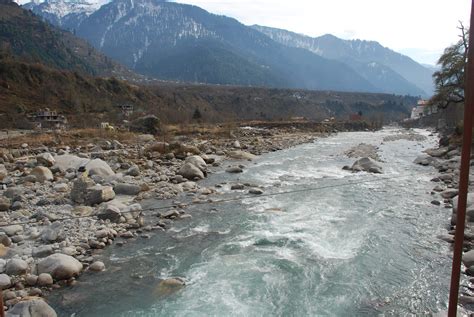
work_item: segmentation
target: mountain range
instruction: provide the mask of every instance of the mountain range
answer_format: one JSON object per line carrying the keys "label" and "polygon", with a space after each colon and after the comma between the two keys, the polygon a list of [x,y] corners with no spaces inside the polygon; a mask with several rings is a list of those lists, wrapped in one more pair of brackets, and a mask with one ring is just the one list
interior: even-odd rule
{"label": "mountain range", "polygon": [[69,31],[84,39],[107,56],[123,64],[137,73],[166,80],[216,84],[323,90],[378,92],[427,96],[433,92],[432,75],[433,71],[417,63],[408,57],[384,47],[377,42],[356,40],[348,41],[329,35],[313,38],[283,30],[259,26],[247,26],[234,19],[213,14],[195,6],[156,0],[115,0],[109,3],[86,0],[49,0],[42,2],[30,2],[23,6],[53,24]]}

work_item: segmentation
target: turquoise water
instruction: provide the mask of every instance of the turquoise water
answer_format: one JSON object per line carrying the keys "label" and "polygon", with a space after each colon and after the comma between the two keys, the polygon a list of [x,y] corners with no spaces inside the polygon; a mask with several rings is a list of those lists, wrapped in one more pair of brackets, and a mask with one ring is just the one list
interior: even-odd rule
{"label": "turquoise water", "polygon": [[[386,129],[378,132],[341,133],[312,143],[265,155],[254,162],[247,162],[244,174],[232,175],[220,172],[212,175],[203,183],[210,186],[218,183],[247,182],[263,186],[266,193],[297,190],[305,188],[327,187],[317,190],[210,205],[194,205],[188,211],[194,217],[174,222],[167,232],[159,232],[150,239],[139,239],[122,247],[113,247],[103,253],[108,271],[97,274],[87,273],[80,277],[78,286],[55,292],[49,302],[61,316],[201,316],[395,316],[411,314],[429,314],[446,308],[450,269],[449,246],[435,237],[444,232],[449,216],[449,210],[431,205],[431,179],[435,172],[432,168],[413,165],[413,160],[424,149],[435,145],[436,139],[419,130],[429,138],[423,143],[403,140],[382,143],[383,137],[399,131]],[[351,164],[354,160],[341,155],[344,151],[362,142],[378,145],[383,162],[384,175],[354,174],[341,170],[342,166]],[[178,291],[164,294],[156,290],[161,278],[183,277],[188,285]],[[227,184],[214,199],[244,194],[231,193]]]}

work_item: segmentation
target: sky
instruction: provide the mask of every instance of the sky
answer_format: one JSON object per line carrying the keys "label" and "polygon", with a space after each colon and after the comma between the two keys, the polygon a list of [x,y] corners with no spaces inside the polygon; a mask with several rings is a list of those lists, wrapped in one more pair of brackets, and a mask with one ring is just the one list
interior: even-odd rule
{"label": "sky", "polygon": [[295,32],[315,37],[329,33],[344,39],[358,39],[379,41],[382,45],[408,56],[421,63],[434,65],[445,48],[458,40],[459,31],[457,28],[461,20],[465,26],[469,24],[470,0],[293,0],[289,1],[275,0],[173,0],[177,2],[196,5],[210,12],[235,18],[244,24],[249,25],[257,24],[285,29]]}

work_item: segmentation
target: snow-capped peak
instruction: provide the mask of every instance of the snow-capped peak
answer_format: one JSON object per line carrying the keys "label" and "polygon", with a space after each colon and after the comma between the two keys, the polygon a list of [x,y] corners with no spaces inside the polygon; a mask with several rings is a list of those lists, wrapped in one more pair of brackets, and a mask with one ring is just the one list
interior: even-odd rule
{"label": "snow-capped peak", "polygon": [[60,19],[65,16],[72,13],[83,13],[89,15],[98,10],[102,6],[110,2],[112,0],[31,0],[31,2],[27,2],[27,0],[14,0],[19,4],[28,6],[29,7],[41,7],[41,11],[54,15]]}

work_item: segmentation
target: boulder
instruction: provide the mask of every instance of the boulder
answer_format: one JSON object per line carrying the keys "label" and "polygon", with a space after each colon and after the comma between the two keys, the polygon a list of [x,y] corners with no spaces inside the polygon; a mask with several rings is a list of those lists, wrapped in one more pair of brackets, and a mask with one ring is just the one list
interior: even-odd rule
{"label": "boulder", "polygon": [[11,236],[10,237],[20,233],[23,231],[23,227],[20,225],[12,225],[8,226],[2,227],[1,226],[0,231],[4,232],[7,236]]}
{"label": "boulder", "polygon": [[100,261],[96,261],[89,266],[89,270],[96,272],[104,271],[105,269],[105,265],[104,263]]}
{"label": "boulder", "polygon": [[4,165],[2,164],[0,164],[0,181],[4,181],[2,180],[4,179],[8,176],[8,172]]}
{"label": "boulder", "polygon": [[54,166],[60,170],[64,172],[71,169],[77,171],[82,167],[87,171],[89,176],[97,175],[105,178],[109,176],[116,175],[115,174],[109,165],[104,161],[100,159],[95,159],[91,160],[87,158],[84,158],[73,155],[66,154],[55,157],[56,162]]}
{"label": "boulder", "polygon": [[59,280],[68,279],[76,276],[79,274],[83,267],[81,263],[73,257],[65,254],[56,253],[47,257],[38,263],[37,270],[39,274],[44,273],[49,273],[54,279]]}
{"label": "boulder", "polygon": [[32,256],[38,258],[40,258],[48,256],[54,253],[53,247],[50,245],[43,245],[37,247],[32,250]]}
{"label": "boulder", "polygon": [[6,274],[0,274],[0,290],[6,289],[7,288],[11,285],[11,281],[10,277]]}
{"label": "boulder", "polygon": [[31,171],[31,175],[33,175],[35,176],[37,181],[41,182],[50,181],[54,180],[54,177],[50,169],[46,167],[42,166],[37,166]]}
{"label": "boulder", "polygon": [[458,192],[460,192],[456,189],[449,189],[440,193],[443,198],[445,199],[449,199],[453,198],[458,195]]}
{"label": "boulder", "polygon": [[474,250],[471,250],[463,254],[462,259],[463,264],[467,267],[470,267],[474,265]]}
{"label": "boulder", "polygon": [[56,162],[55,158],[49,153],[42,153],[36,156],[37,163],[39,164],[48,167],[52,167]]}
{"label": "boulder", "polygon": [[11,206],[11,202],[10,199],[6,198],[0,197],[0,211],[5,211],[9,210]]}
{"label": "boulder", "polygon": [[196,155],[191,155],[193,156],[190,156],[185,159],[185,163],[189,163],[192,164],[197,167],[202,171],[205,172],[206,168],[207,168],[207,164],[204,159],[200,156]]}
{"label": "boulder", "polygon": [[96,175],[104,178],[115,175],[115,174],[109,165],[104,161],[100,159],[94,159],[90,161],[85,165],[85,169],[88,171],[88,175],[91,176]]}
{"label": "boulder", "polygon": [[424,166],[432,165],[436,163],[437,161],[437,159],[432,157],[428,155],[419,155],[414,161],[415,164],[423,165]]}
{"label": "boulder", "polygon": [[115,185],[113,189],[116,194],[121,195],[138,195],[141,191],[141,187],[137,185],[131,184],[121,183],[119,183]]}
{"label": "boulder", "polygon": [[97,216],[98,218],[103,220],[107,220],[107,219],[114,223],[119,223],[122,215],[120,208],[111,204],[107,204],[107,206],[105,206],[104,210],[100,212]]}
{"label": "boulder", "polygon": [[356,161],[351,168],[351,170],[355,172],[364,171],[372,173],[382,173],[382,167],[378,165],[375,161],[367,157],[365,157]]}
{"label": "boulder", "polygon": [[132,176],[135,177],[140,175],[140,170],[138,166],[137,165],[133,165],[126,171],[126,175]]}
{"label": "boulder", "polygon": [[37,298],[39,299],[32,299],[25,301],[21,301],[16,304],[6,313],[6,317],[57,317],[57,315],[53,308],[51,308],[44,300]]}
{"label": "boulder", "polygon": [[85,199],[85,204],[91,206],[105,202],[109,201],[115,198],[115,193],[112,187],[111,186],[107,186],[95,185],[87,190],[87,193]]}
{"label": "boulder", "polygon": [[425,151],[426,153],[432,157],[441,157],[445,155],[449,152],[449,148],[445,147],[440,147],[442,148],[434,149],[429,149]]}
{"label": "boulder", "polygon": [[54,283],[53,278],[50,273],[40,273],[37,279],[37,285],[40,286],[49,286],[53,284]]}
{"label": "boulder", "polygon": [[41,233],[41,238],[44,242],[49,243],[59,242],[64,240],[66,238],[65,237],[62,224],[60,222],[56,222],[44,229]]}
{"label": "boulder", "polygon": [[28,270],[28,266],[27,262],[23,260],[18,258],[14,258],[9,260],[6,265],[6,271],[5,269],[6,274],[11,275],[21,275],[25,274]]}
{"label": "boulder", "polygon": [[256,158],[256,156],[250,153],[244,151],[238,150],[234,151],[229,151],[227,154],[227,156],[233,159],[242,160],[252,160]]}
{"label": "boulder", "polygon": [[263,190],[259,188],[253,188],[249,189],[249,192],[250,194],[259,195],[263,194]]}
{"label": "boulder", "polygon": [[243,169],[241,167],[237,166],[233,166],[228,168],[225,170],[227,173],[242,173],[243,171]]}
{"label": "boulder", "polygon": [[178,174],[190,180],[194,180],[196,178],[200,179],[204,179],[204,173],[196,166],[190,163],[185,163],[179,170],[177,174]]}
{"label": "boulder", "polygon": [[89,178],[85,175],[81,175],[79,178],[74,181],[72,189],[70,195],[71,200],[72,200],[77,203],[83,204],[85,202],[87,194],[87,190],[95,185],[95,182]]}

